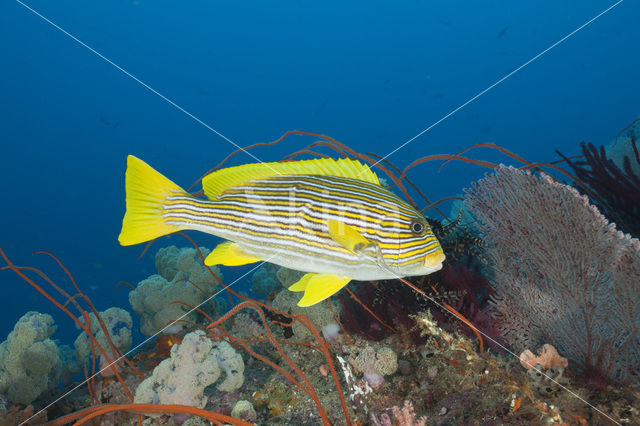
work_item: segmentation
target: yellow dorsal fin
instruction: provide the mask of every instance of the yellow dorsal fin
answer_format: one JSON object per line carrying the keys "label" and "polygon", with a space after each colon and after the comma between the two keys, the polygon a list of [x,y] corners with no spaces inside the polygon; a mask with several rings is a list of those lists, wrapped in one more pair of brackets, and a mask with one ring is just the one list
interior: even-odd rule
{"label": "yellow dorsal fin", "polygon": [[306,279],[304,296],[298,301],[298,306],[305,307],[310,306],[322,301],[336,293],[346,285],[347,285],[352,278],[346,277],[342,277],[328,274],[308,273],[297,283],[289,288],[294,287],[299,283]]}
{"label": "yellow dorsal fin", "polygon": [[123,220],[121,232],[118,238],[121,245],[126,246],[149,241],[167,234],[181,230],[185,228],[169,224],[164,220],[162,215],[165,199],[170,195],[177,195],[190,196],[184,190],[141,160],[130,154],[127,158],[127,167],[125,175],[126,207],[126,212]]}
{"label": "yellow dorsal fin", "polygon": [[333,241],[353,253],[359,253],[366,248],[371,246],[374,244],[363,236],[360,232],[351,226],[342,222],[331,219],[328,222],[328,232]]}
{"label": "yellow dorsal fin", "polygon": [[204,263],[208,266],[216,265],[233,266],[243,265],[258,262],[263,259],[261,259],[246,253],[234,242],[227,241],[219,244],[206,258]]}
{"label": "yellow dorsal fin", "polygon": [[319,159],[289,162],[259,163],[227,168],[212,173],[203,178],[202,183],[206,197],[213,200],[226,189],[239,185],[250,180],[261,179],[279,175],[324,175],[350,178],[380,185],[377,175],[370,170],[369,166],[363,164],[358,161],[346,158],[340,159],[323,158]]}

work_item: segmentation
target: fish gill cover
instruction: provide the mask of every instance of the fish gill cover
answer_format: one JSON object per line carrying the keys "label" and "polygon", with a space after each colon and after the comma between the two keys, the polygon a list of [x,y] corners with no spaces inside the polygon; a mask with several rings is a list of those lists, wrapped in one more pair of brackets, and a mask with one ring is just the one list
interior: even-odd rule
{"label": "fish gill cover", "polygon": [[[177,2],[137,0],[54,3],[22,0],[0,4],[3,55],[0,171],[4,185],[0,247],[11,270],[1,270],[3,293],[0,345],[0,422],[37,424],[54,419],[56,424],[97,415],[117,424],[142,421],[185,423],[194,415],[225,423],[306,424],[424,424],[498,421],[503,422],[624,423],[638,419],[637,348],[637,255],[630,235],[616,239],[602,230],[614,227],[637,238],[638,175],[637,133],[638,103],[638,4],[633,2],[540,2],[533,4],[406,1],[302,4],[298,2]],[[149,246],[120,247],[117,240],[125,208],[124,171],[128,154],[144,160],[199,197],[199,179],[212,169],[275,161],[350,157],[370,166],[388,190],[424,213],[447,258],[439,272],[397,280],[352,281],[332,297],[308,307],[297,306],[300,294],[286,290],[302,280],[300,272],[273,264],[211,267],[203,261],[223,240],[196,232],[159,238]],[[480,198],[502,189],[508,179],[499,163],[531,170],[536,183],[544,172],[575,196],[553,210],[523,188],[492,206],[501,222],[482,221],[482,212],[461,208],[463,188],[481,187]],[[521,238],[537,231],[542,242],[562,233],[571,250],[555,246],[541,252]],[[577,201],[598,214],[588,220],[566,214]],[[604,239],[582,238],[575,231],[597,222]],[[354,249],[362,240],[349,230],[337,240]],[[176,389],[200,373],[180,402]],[[528,219],[553,212],[559,220],[541,223]],[[146,380],[163,392],[136,392]],[[610,244],[617,254],[595,253],[599,244]],[[183,370],[171,375],[174,362],[187,359]],[[255,144],[253,148],[227,158],[234,150]],[[292,128],[300,131],[273,143]],[[524,250],[508,251],[512,242]]]}

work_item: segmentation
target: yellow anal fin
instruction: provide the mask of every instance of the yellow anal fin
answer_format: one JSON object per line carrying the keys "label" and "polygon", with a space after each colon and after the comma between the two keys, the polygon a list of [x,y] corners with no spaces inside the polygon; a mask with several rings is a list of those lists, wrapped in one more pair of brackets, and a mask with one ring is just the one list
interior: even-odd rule
{"label": "yellow anal fin", "polygon": [[218,265],[233,266],[243,265],[261,261],[262,259],[245,253],[236,243],[228,241],[227,242],[221,243],[207,256],[204,263],[208,266]]}
{"label": "yellow anal fin", "polygon": [[[324,300],[337,292],[350,282],[351,278],[349,277],[343,277],[327,274],[309,273],[302,277],[300,281],[290,287],[290,288],[295,287],[300,283],[305,281],[304,288],[305,293],[298,303],[298,306],[305,307],[311,306]],[[292,290],[295,291],[302,291],[300,290]]]}
{"label": "yellow anal fin", "polygon": [[132,245],[144,242],[184,229],[184,228],[166,223],[162,215],[165,199],[171,195],[177,195],[190,196],[184,190],[155,170],[143,161],[129,154],[127,158],[127,167],[125,175],[126,205],[126,212],[123,220],[121,232],[118,239],[122,246]]}
{"label": "yellow anal fin", "polygon": [[353,253],[360,253],[366,248],[374,245],[374,243],[367,239],[357,230],[351,226],[342,222],[331,219],[328,222],[328,232],[333,241]]}

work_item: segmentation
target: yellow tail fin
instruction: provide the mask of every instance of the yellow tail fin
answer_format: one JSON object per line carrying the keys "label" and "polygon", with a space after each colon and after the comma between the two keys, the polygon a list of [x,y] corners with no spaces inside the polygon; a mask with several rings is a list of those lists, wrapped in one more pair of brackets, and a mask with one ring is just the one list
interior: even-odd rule
{"label": "yellow tail fin", "polygon": [[121,245],[125,246],[146,242],[184,228],[165,223],[162,215],[164,202],[168,195],[188,195],[185,191],[141,160],[129,154],[127,158],[127,168],[125,176],[126,202],[126,212],[123,220],[122,229],[118,239]]}

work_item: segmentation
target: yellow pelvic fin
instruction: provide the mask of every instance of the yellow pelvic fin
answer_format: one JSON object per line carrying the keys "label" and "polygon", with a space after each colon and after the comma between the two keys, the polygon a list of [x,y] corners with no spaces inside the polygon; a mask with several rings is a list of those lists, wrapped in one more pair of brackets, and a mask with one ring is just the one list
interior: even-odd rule
{"label": "yellow pelvic fin", "polygon": [[[305,293],[298,303],[298,306],[307,307],[315,304],[324,300],[337,292],[350,282],[351,278],[325,274],[309,273],[302,277],[300,281],[289,288],[296,287],[301,282],[306,280],[305,289]],[[295,291],[301,291],[299,290],[292,290]]]}
{"label": "yellow pelvic fin", "polygon": [[263,259],[252,256],[246,253],[236,243],[228,241],[219,244],[206,258],[204,263],[208,266],[216,265],[233,266],[243,265],[261,261]]}
{"label": "yellow pelvic fin", "polygon": [[379,185],[378,177],[368,166],[357,161],[346,158],[340,159],[323,158],[319,159],[300,161],[266,163],[250,164],[222,169],[205,176],[201,182],[207,199],[214,200],[226,189],[237,186],[247,181],[266,178],[279,175],[321,175],[351,178]]}
{"label": "yellow pelvic fin", "polygon": [[295,292],[305,291],[310,280],[315,274],[311,273],[307,273],[299,280],[295,283],[288,287],[288,290]]}
{"label": "yellow pelvic fin", "polygon": [[167,196],[172,195],[179,195],[190,196],[185,191],[141,160],[129,154],[127,158],[127,169],[125,175],[126,205],[126,212],[123,220],[121,232],[118,239],[122,246],[132,245],[144,242],[184,229],[184,228],[165,223],[162,215],[163,205]]}
{"label": "yellow pelvic fin", "polygon": [[333,241],[353,253],[361,253],[365,248],[373,246],[375,243],[372,242],[364,237],[358,230],[347,224],[336,220],[330,219],[328,222],[328,232]]}

